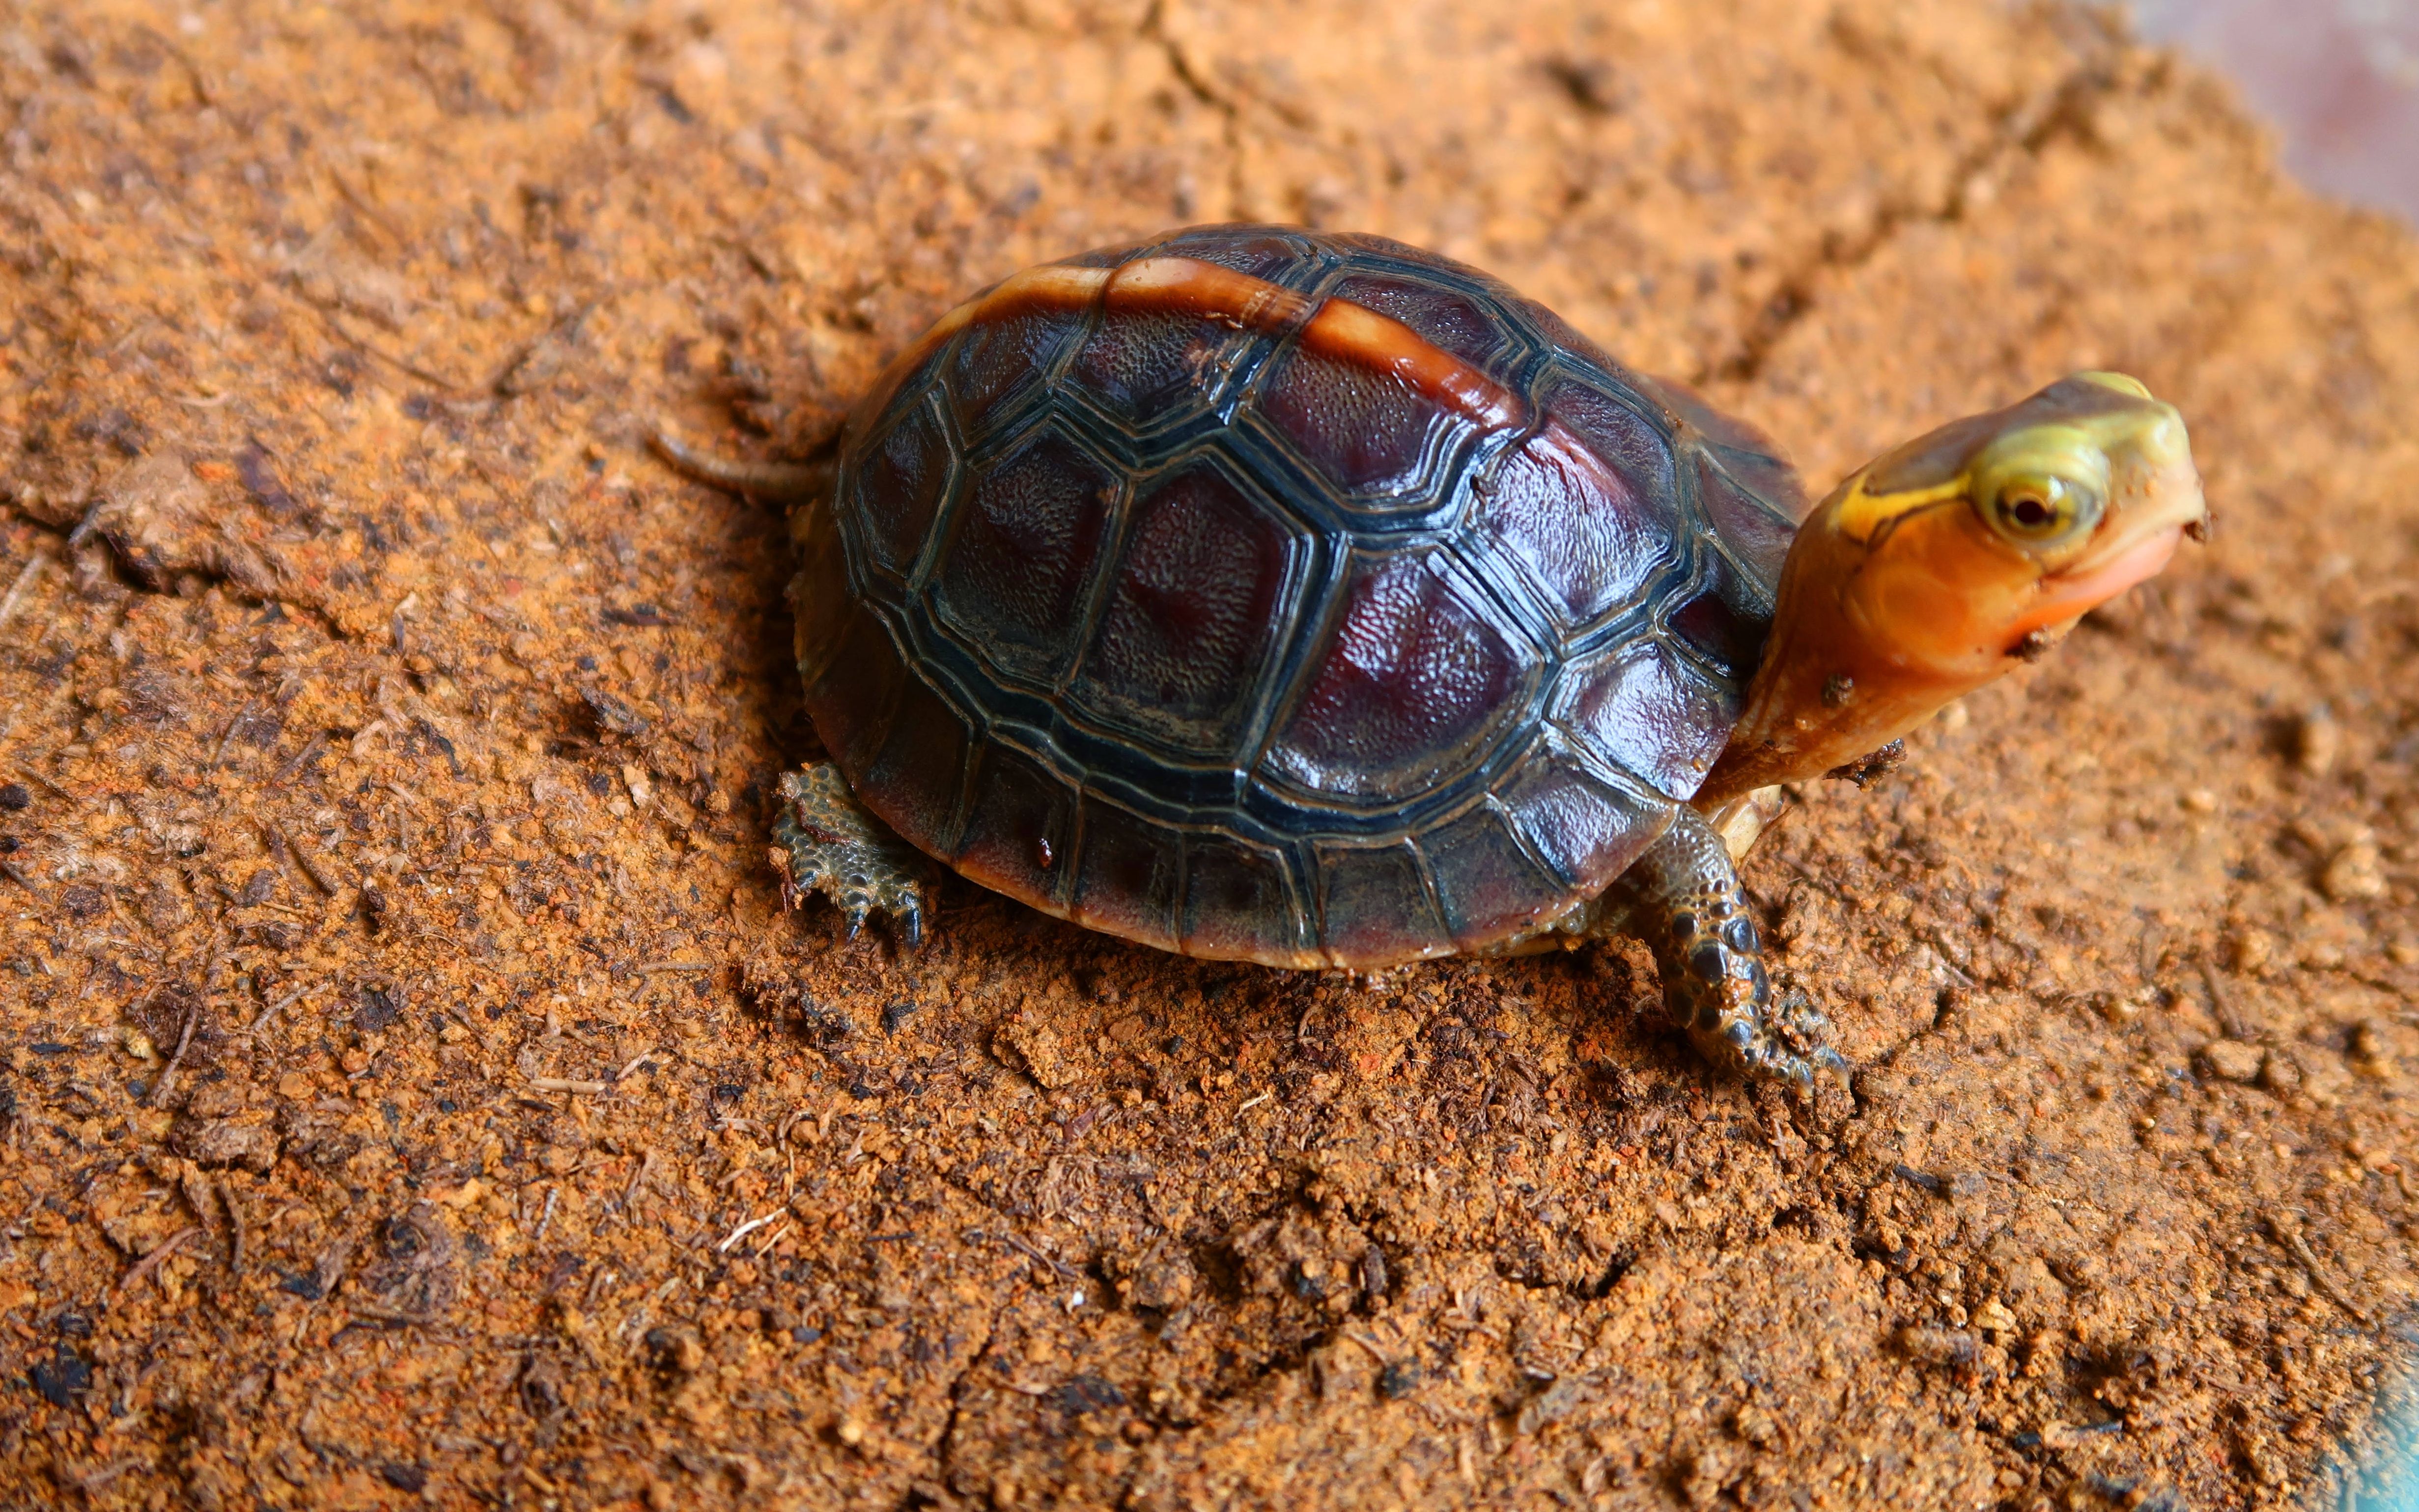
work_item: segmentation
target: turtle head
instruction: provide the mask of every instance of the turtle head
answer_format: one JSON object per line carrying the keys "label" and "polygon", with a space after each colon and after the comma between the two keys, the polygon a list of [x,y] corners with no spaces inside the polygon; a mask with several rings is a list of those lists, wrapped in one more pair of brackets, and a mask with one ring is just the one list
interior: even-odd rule
{"label": "turtle head", "polygon": [[2183,534],[2202,535],[2209,517],[2180,414],[2122,374],[2085,371],[2008,408],[1955,422],[1887,453],[1845,479],[1803,522],[1783,568],[1773,628],[1740,721],[1697,800],[1714,803],[1765,784],[1820,775],[1896,741],[1950,701],[2045,652],[2088,610],[2164,569]]}

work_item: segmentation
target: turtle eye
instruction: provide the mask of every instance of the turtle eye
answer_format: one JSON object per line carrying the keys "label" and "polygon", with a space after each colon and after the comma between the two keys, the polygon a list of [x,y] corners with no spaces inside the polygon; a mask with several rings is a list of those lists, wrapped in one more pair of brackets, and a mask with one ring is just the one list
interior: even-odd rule
{"label": "turtle eye", "polygon": [[2097,525],[2104,503],[2098,489],[2078,480],[2045,472],[2018,474],[2002,479],[1986,502],[1984,516],[1996,532],[2016,545],[2035,548],[2060,545]]}

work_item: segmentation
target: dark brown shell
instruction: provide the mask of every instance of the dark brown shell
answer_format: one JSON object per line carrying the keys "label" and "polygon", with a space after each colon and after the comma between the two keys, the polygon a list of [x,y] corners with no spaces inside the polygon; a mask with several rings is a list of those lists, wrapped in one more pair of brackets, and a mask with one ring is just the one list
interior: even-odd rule
{"label": "dark brown shell", "polygon": [[892,366],[849,424],[832,511],[803,520],[798,645],[813,722],[861,799],[905,838],[991,888],[1086,925],[1174,950],[1290,965],[1389,964],[1497,942],[1597,892],[1647,845],[1720,753],[1769,624],[1774,582],[1804,500],[1770,445],[1679,388],[1626,372],[1543,308],[1471,269],[1378,239],[1233,224],[1028,270],[961,306]]}

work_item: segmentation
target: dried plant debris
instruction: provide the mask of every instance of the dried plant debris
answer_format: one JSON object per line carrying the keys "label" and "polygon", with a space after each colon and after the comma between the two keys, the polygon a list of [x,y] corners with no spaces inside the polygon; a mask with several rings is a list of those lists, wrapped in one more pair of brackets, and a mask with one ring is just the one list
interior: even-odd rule
{"label": "dried plant debris", "polygon": [[[2368,1486],[2406,1381],[2419,1205],[2411,1076],[2419,1049],[2419,252],[2407,231],[2303,196],[2215,85],[2077,14],[1996,5],[1416,8],[1402,16],[1225,6],[446,8],[31,3],[0,30],[0,1501],[136,1506],[885,1505],[2288,1506]],[[784,778],[825,756],[798,713],[782,519],[669,472],[644,445],[655,422],[748,456],[812,456],[884,361],[966,292],[1041,257],[1216,218],[1294,219],[1402,237],[1490,267],[1642,369],[1694,379],[1831,477],[1884,442],[2088,364],[2134,371],[2189,415],[2225,529],[2196,556],[1925,730],[1872,787],[1809,786],[1746,865],[1782,980],[1820,1001],[1860,1071],[1856,1101],[1816,1112],[1717,1079],[1660,1024],[1641,951],[1443,963],[1368,980],[1287,975],[1130,949],[941,879],[918,946],[784,886],[768,860]]]}

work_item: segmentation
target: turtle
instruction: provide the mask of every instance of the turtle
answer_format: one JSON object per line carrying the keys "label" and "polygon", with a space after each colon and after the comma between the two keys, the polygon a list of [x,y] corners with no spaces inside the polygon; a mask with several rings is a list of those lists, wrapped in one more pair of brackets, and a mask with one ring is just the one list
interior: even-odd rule
{"label": "turtle", "polygon": [[1668,1013],[1718,1069],[1803,1087],[1850,1071],[1805,994],[1775,995],[1737,862],[1787,781],[1886,768],[1904,735],[1951,701],[2047,650],[2089,609],[2158,572],[2208,517],[2182,417],[2130,376],[2088,370],[1883,453],[1813,504],[1779,445],[1681,382],[1631,370],[1544,306],[1476,269],[1382,237],[1240,223],[1195,227],[1018,271],[957,306],[891,361],[816,461],[734,462],[657,432],[659,451],[700,480],[791,503],[796,657],[825,760],[784,775],[771,853],[790,901],[821,890],[857,926],[877,911],[918,941],[943,866],[1030,907],[1124,939],[1199,957],[1369,972],[1452,953],[1521,954],[1626,933],[1653,949]]}

